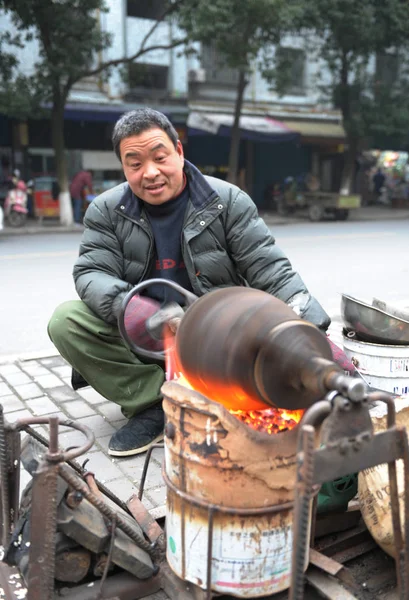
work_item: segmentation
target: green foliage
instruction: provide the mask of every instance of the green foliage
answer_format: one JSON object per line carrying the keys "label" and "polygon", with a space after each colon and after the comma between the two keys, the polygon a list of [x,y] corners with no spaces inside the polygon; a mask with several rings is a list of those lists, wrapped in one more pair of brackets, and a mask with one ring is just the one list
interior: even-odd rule
{"label": "green foliage", "polygon": [[[7,114],[23,113],[27,111],[27,115],[35,111],[40,100],[45,103],[54,101],[57,96],[64,103],[73,84],[84,76],[92,66],[96,55],[109,45],[110,37],[99,29],[99,13],[106,10],[104,0],[3,0],[0,6],[9,14],[18,33],[14,38],[6,40],[10,46],[21,46],[33,39],[37,40],[39,45],[39,55],[31,75],[23,75],[15,59],[10,60],[10,51],[5,54],[1,45],[0,74],[2,91],[0,101],[3,109],[8,107]],[[21,89],[26,97],[22,99],[12,92]]]}
{"label": "green foliage", "polygon": [[0,94],[0,113],[6,114],[10,117],[25,121],[28,115],[35,115],[39,118],[45,115],[46,111],[42,106],[42,96],[35,87],[31,78],[23,75],[18,75],[12,80],[4,80]]}
{"label": "green foliage", "polygon": [[17,60],[12,52],[8,52],[4,49],[9,43],[10,36],[6,33],[0,35],[0,80],[8,81],[12,77],[13,71],[17,64]]}
{"label": "green foliage", "polygon": [[278,94],[282,96],[287,93],[293,93],[293,88],[299,86],[302,88],[302,80],[305,68],[306,54],[304,49],[296,49],[278,44],[275,48],[263,48],[263,58],[261,62],[261,71],[265,79],[273,84],[274,91]]}
{"label": "green foliage", "polygon": [[[13,39],[5,32],[0,34],[0,112],[21,119],[42,116],[45,106],[49,105],[51,112],[51,135],[55,155],[56,171],[61,191],[60,206],[61,221],[66,224],[72,223],[72,211],[68,190],[67,165],[65,156],[64,123],[64,109],[69,93],[76,82],[88,76],[107,77],[112,69],[133,61],[152,50],[175,47],[185,43],[183,38],[149,45],[148,41],[157,27],[157,23],[146,33],[137,52],[131,57],[124,56],[105,62],[101,59],[103,51],[110,46],[111,36],[100,28],[100,13],[108,11],[104,0],[0,0],[0,8],[10,16],[17,33]],[[13,55],[13,46],[21,46],[32,40],[38,41],[39,54],[30,75],[24,71],[25,65],[19,65]],[[167,0],[163,19],[177,8],[179,4],[187,0]]]}
{"label": "green foliage", "polygon": [[199,42],[209,48],[206,49],[214,53],[215,68],[227,67],[238,71],[238,79],[228,167],[228,180],[235,184],[237,175],[240,134],[239,122],[243,101],[243,95],[249,74],[264,47],[278,43],[282,30],[286,30],[290,21],[291,8],[286,0],[212,0],[208,3],[201,0],[188,0],[179,6],[176,18],[181,28],[185,31],[190,42]]}
{"label": "green foliage", "polygon": [[189,40],[211,45],[215,48],[226,66],[243,70],[249,69],[252,61],[256,59],[261,48],[266,44],[277,42],[279,37],[286,5],[285,0],[213,0],[209,2],[204,2],[200,0],[192,1],[181,4],[177,16],[179,24],[187,33]]}
{"label": "green foliage", "polygon": [[[409,3],[405,0],[359,0],[290,0],[293,6],[294,19],[288,31],[296,34],[301,38],[309,56],[318,61],[319,66],[316,85],[321,94],[321,100],[340,109],[349,140],[381,134],[398,134],[409,128],[409,111],[407,107],[408,76],[404,73],[405,59],[409,42]],[[279,93],[284,94],[288,88],[288,75],[291,65],[280,60],[280,52],[273,53],[266,51],[264,55],[264,74]],[[381,73],[375,67],[378,61],[390,52],[399,54],[399,76],[391,77],[391,70]]]}
{"label": "green foliage", "polygon": [[389,140],[393,137],[393,143],[399,148],[408,148],[409,116],[409,106],[407,101],[409,93],[409,86],[407,82],[401,80],[399,84],[392,87],[378,84],[376,87],[376,95],[370,98],[370,101],[361,103],[362,127],[365,134],[370,136],[374,141],[373,146],[383,145],[381,140]]}

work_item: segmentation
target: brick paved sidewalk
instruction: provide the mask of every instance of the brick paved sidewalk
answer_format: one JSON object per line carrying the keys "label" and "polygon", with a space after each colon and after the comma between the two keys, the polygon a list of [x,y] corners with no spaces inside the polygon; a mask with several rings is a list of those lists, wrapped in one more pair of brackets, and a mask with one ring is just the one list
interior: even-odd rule
{"label": "brick paved sidewalk", "polygon": [[[95,436],[95,444],[87,453],[76,460],[81,464],[88,458],[87,469],[95,473],[96,478],[125,503],[132,494],[137,494],[146,454],[125,458],[114,458],[107,455],[108,443],[112,434],[126,422],[118,406],[108,401],[90,387],[75,391],[70,387],[71,367],[59,356],[26,360],[18,359],[0,364],[0,402],[3,406],[7,421],[12,422],[21,417],[40,417],[56,415],[62,419],[73,419],[90,428]],[[143,503],[155,518],[163,517],[165,513],[166,488],[160,472],[164,453],[163,449],[155,449],[152,454],[144,489]],[[59,436],[60,445],[65,448],[83,444],[84,436],[79,431],[63,427]],[[48,439],[48,426],[35,426],[38,431]],[[26,484],[30,477],[26,472],[22,470],[22,487]]]}

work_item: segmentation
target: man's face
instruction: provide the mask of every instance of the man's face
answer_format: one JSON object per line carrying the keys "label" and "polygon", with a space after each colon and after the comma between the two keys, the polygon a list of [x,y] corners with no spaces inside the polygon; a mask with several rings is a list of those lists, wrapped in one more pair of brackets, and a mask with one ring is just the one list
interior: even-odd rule
{"label": "man's face", "polygon": [[179,194],[183,187],[183,169],[184,161],[183,148],[179,140],[176,149],[166,133],[159,128],[154,128],[126,138],[121,141],[119,147],[122,164],[125,176],[134,194],[149,204],[158,205],[165,203]]}

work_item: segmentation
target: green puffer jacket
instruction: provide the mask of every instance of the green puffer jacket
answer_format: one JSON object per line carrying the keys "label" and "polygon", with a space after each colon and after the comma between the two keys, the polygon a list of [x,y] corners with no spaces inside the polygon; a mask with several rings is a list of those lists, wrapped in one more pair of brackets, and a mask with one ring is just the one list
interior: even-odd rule
{"label": "green puffer jacket", "polygon": [[[330,323],[330,319],[320,305],[308,292],[307,288],[282,251],[275,245],[275,241],[263,220],[258,217],[257,208],[248,195],[237,187],[218,179],[204,176],[189,162],[185,160],[185,171],[189,187],[190,200],[186,211],[182,235],[182,253],[194,293],[200,296],[214,289],[230,286],[248,286],[266,291],[289,304],[304,318],[325,330]],[[77,291],[81,299],[106,322],[115,324],[124,296],[138,283],[148,277],[154,257],[154,238],[142,203],[134,196],[127,183],[123,183],[97,197],[88,208],[84,220],[85,228],[73,274]]]}

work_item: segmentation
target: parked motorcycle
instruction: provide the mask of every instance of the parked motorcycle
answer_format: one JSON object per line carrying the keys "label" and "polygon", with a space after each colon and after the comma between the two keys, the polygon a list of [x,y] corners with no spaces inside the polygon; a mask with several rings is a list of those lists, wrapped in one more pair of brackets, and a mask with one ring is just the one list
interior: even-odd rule
{"label": "parked motorcycle", "polygon": [[15,227],[20,227],[24,225],[27,219],[28,210],[27,207],[27,186],[24,181],[18,180],[13,188],[9,190],[4,203],[4,215],[10,226]]}

